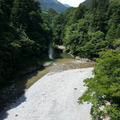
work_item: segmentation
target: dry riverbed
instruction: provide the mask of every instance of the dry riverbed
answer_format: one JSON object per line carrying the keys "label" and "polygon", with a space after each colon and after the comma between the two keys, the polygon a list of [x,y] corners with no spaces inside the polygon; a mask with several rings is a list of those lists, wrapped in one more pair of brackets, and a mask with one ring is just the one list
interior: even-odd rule
{"label": "dry riverbed", "polygon": [[[4,111],[0,114],[0,118],[7,120],[90,120],[90,109],[91,105],[86,104],[80,105],[77,103],[78,99],[83,93],[86,89],[87,88],[83,86],[83,80],[87,78],[93,77],[92,74],[93,66],[92,68],[93,64],[92,62],[88,63],[79,63],[79,61],[72,61],[72,60],[67,63],[67,61],[61,64],[57,65],[55,63],[56,67],[40,79],[29,88],[17,101],[6,110]],[[84,68],[80,69],[80,66],[86,67],[90,67],[91,68]]]}

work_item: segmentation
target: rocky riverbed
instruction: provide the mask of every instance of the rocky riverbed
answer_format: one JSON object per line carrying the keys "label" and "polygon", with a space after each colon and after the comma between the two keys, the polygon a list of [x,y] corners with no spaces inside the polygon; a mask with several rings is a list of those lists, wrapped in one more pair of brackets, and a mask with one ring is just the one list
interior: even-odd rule
{"label": "rocky riverbed", "polygon": [[7,120],[91,120],[90,115],[90,109],[91,105],[86,103],[82,105],[77,104],[78,99],[83,93],[86,89],[87,88],[83,86],[83,80],[87,78],[93,77],[92,72],[93,68],[83,68],[83,69],[63,70],[65,71],[58,70],[58,69],[50,71],[50,72],[40,79],[27,90],[17,101],[0,114],[0,118]]}

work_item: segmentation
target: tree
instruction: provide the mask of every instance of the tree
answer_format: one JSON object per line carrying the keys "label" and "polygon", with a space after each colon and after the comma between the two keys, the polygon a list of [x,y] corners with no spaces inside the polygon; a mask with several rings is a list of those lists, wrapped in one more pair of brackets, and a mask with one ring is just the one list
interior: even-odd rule
{"label": "tree", "polygon": [[119,32],[120,30],[120,24],[119,26],[120,22],[119,23],[120,19],[120,10],[119,9],[120,5],[120,1],[118,0],[112,1],[114,0],[110,0],[109,7],[107,12],[108,12],[109,19],[108,24],[108,30],[106,36],[106,40],[109,41],[109,45],[111,49],[113,46],[113,44],[112,44],[114,40],[119,38],[120,36]]}
{"label": "tree", "polygon": [[79,49],[80,47],[85,45],[87,40],[88,40],[87,31],[88,33],[88,27],[89,21],[82,19],[78,21],[78,23],[73,24],[70,26],[66,27],[66,31],[65,29],[66,33],[65,31],[65,36],[63,40],[64,44],[67,48],[67,49],[71,51],[72,53],[78,55],[76,54],[80,53]]}
{"label": "tree", "polygon": [[107,12],[109,5],[109,0],[93,0],[91,6],[91,13],[93,17],[90,19],[92,19],[91,22],[91,27],[92,27],[94,31],[99,31],[99,30],[105,33],[106,35],[107,29],[107,25],[108,17]]}
{"label": "tree", "polygon": [[23,1],[19,0],[15,0],[14,2],[14,6],[13,6],[11,14],[11,18],[12,22],[15,27],[21,28],[21,27],[25,29],[28,27],[28,13],[26,3],[26,1],[22,0]]}
{"label": "tree", "polygon": [[80,4],[76,10],[75,11],[73,21],[74,19],[74,23],[81,19],[83,19],[85,15],[85,13],[87,10],[87,6],[83,4]]}
{"label": "tree", "polygon": [[0,26],[0,85],[2,86],[10,83],[9,78],[18,72],[22,71],[31,66],[36,64],[38,60],[40,60],[39,61],[48,56],[48,47],[50,42],[52,38],[52,34],[51,30],[48,25],[44,21],[41,16],[41,14],[40,5],[38,1],[30,0],[0,0],[0,21],[1,19]]}
{"label": "tree", "polygon": [[49,25],[52,26],[53,18],[59,13],[57,11],[51,8],[49,8],[48,11],[44,12],[42,12],[42,16],[46,22],[48,22]]}
{"label": "tree", "polygon": [[72,24],[74,22],[73,19],[75,13],[74,13],[76,9],[77,8],[71,7],[70,7],[65,11],[64,16],[65,24],[68,25]]}
{"label": "tree", "polygon": [[[7,78],[8,79],[10,75],[13,70],[13,66],[15,62],[15,61],[19,55],[19,50],[20,46],[17,42],[15,45],[15,40],[17,41],[18,39],[18,35],[16,30],[15,32],[15,29],[11,26],[10,25],[10,21],[8,20],[11,20],[7,17],[8,13],[6,13],[6,12],[11,9],[9,9],[7,8],[9,4],[9,1],[8,4],[4,1],[2,0],[0,0],[0,21],[1,19],[0,26],[0,83],[2,83],[7,82]],[[10,14],[10,11],[9,12]]]}
{"label": "tree", "polygon": [[113,48],[120,51],[120,38],[116,39],[113,41]]}
{"label": "tree", "polygon": [[100,54],[100,58],[98,58],[96,59],[97,63],[95,67],[93,72],[94,76],[94,78],[92,78],[84,80],[85,85],[87,88],[87,89],[83,95],[79,99],[79,103],[82,103],[86,101],[92,103],[91,113],[94,120],[95,119],[99,119],[101,120],[106,117],[110,117],[112,120],[116,120],[120,118],[120,81],[120,67],[119,69],[120,63],[120,52],[116,50],[108,50],[104,52],[101,52]]}
{"label": "tree", "polygon": [[90,33],[90,31],[88,34],[89,38],[89,42],[88,40],[85,45],[81,47],[79,53],[80,55],[83,54],[85,58],[86,57],[90,57],[91,58],[100,56],[98,55],[100,51],[101,52],[103,48],[107,47],[108,46],[108,42],[104,39],[104,33],[100,31],[98,31],[94,32]]}
{"label": "tree", "polygon": [[58,15],[54,17],[53,22],[53,30],[55,37],[55,38],[54,42],[59,45],[62,44],[63,44],[62,39],[62,33],[64,29],[65,25],[64,24],[64,17],[62,13],[60,14],[58,14]]}

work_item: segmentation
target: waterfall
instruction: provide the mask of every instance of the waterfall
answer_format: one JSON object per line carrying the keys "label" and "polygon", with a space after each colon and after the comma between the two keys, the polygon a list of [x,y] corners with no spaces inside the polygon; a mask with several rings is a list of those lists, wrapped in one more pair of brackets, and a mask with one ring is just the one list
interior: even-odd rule
{"label": "waterfall", "polygon": [[49,59],[53,60],[54,59],[53,56],[53,51],[52,47],[49,47]]}

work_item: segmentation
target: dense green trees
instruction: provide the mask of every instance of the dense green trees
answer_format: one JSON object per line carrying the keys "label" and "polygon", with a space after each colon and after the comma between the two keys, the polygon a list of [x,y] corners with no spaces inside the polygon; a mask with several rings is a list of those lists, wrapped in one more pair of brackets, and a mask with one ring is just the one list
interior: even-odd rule
{"label": "dense green trees", "polygon": [[63,44],[62,40],[63,36],[62,38],[64,27],[65,23],[64,25],[64,17],[62,13],[60,14],[58,14],[58,15],[54,17],[53,21],[53,25],[52,26],[54,29],[53,30],[55,38],[53,39],[55,39],[55,43],[58,44]]}
{"label": "dense green trees", "polygon": [[112,42],[116,39],[120,37],[119,34],[120,36],[119,32],[120,28],[119,26],[120,22],[119,23],[120,19],[120,13],[119,15],[120,11],[120,8],[119,10],[120,4],[120,2],[117,0],[113,1],[111,0],[109,6],[108,11],[108,15],[110,19],[108,21],[108,30],[106,36],[107,41],[111,42],[110,43],[110,47],[114,47],[112,46]]}
{"label": "dense green trees", "polygon": [[63,40],[64,41],[64,45],[67,46],[67,50],[70,50],[72,54],[79,53],[79,50],[77,50],[84,46],[88,39],[88,36],[87,31],[89,22],[86,20],[81,19],[78,23],[73,24],[70,26],[66,27],[65,32],[66,30],[65,35],[65,36]]}
{"label": "dense green trees", "polygon": [[65,36],[63,40],[65,46],[67,46],[67,50],[70,50],[72,54],[78,55],[82,57],[94,57],[98,56],[98,53],[103,49],[101,48],[105,48],[108,44],[109,43],[105,40],[104,35],[104,33],[100,31],[93,32],[89,32],[89,26],[90,22],[87,20],[82,19],[77,22],[79,23],[71,24],[73,25],[67,27],[66,29]]}
{"label": "dense green trees", "polygon": [[63,44],[63,39],[65,35],[65,30],[68,25],[71,25],[71,23],[74,23],[73,18],[74,13],[76,8],[71,8],[73,7],[69,8],[64,12],[66,13],[59,13],[52,19],[53,23],[52,21],[52,27],[54,35],[54,43],[57,44]]}
{"label": "dense green trees", "polygon": [[[91,58],[98,56],[98,54],[104,47],[113,48],[113,44],[114,40],[119,38],[120,36],[119,31],[120,33],[119,17],[120,19],[120,12],[119,10],[120,2],[116,0],[117,1],[107,0],[92,0],[90,7],[83,4],[80,4],[79,7],[74,9],[70,8],[62,15],[64,16],[58,15],[60,17],[55,17],[58,19],[54,19],[55,27],[53,27],[55,31],[56,40],[55,41],[56,44],[64,44],[70,52],[76,55],[78,55],[82,57],[93,57]],[[98,39],[95,41],[93,43],[93,39]],[[58,41],[61,40],[61,42]],[[85,23],[87,24],[82,24]]]}
{"label": "dense green trees", "polygon": [[88,88],[86,92],[79,98],[79,103],[83,103],[83,102],[87,101],[92,103],[91,113],[93,118],[101,120],[106,117],[110,117],[113,120],[118,120],[118,119],[120,116],[120,79],[120,67],[119,69],[120,63],[120,52],[117,50],[108,50],[104,52],[101,52],[100,54],[100,58],[97,58],[96,60],[97,62],[96,66],[94,70],[94,78],[92,78],[84,80],[85,84]]}
{"label": "dense green trees", "polygon": [[9,83],[8,78],[10,77],[18,71],[18,72],[34,64],[39,60],[43,59],[48,56],[48,47],[50,42],[52,38],[52,34],[51,30],[47,24],[44,21],[41,16],[40,3],[35,0],[21,0],[0,0],[0,21],[1,19],[0,26],[0,83]]}
{"label": "dense green trees", "polygon": [[75,11],[73,18],[74,23],[78,21],[79,19],[83,19],[85,17],[85,13],[87,10],[87,6],[83,4],[80,4]]}
{"label": "dense green trees", "polygon": [[42,15],[45,21],[46,20],[49,24],[49,25],[52,24],[53,20],[52,22],[53,18],[59,13],[57,11],[51,8],[49,8],[48,11],[44,12],[42,12]]}

